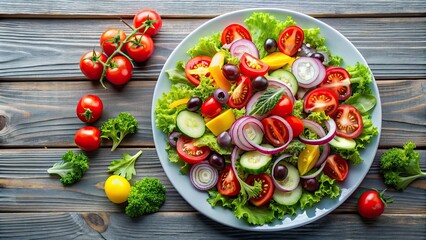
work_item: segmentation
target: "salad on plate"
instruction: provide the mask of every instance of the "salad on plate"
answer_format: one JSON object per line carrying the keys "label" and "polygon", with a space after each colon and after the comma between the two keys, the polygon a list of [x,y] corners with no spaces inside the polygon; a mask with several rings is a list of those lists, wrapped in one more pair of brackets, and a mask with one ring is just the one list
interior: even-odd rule
{"label": "salad on plate", "polygon": [[330,52],[318,28],[302,28],[290,17],[279,19],[267,12],[253,12],[242,24],[234,23],[224,26],[223,31],[203,37],[191,48],[187,50],[188,58],[177,62],[175,67],[166,71],[172,87],[158,99],[155,109],[156,126],[168,136],[167,150],[169,161],[181,165],[180,172],[187,175],[194,188],[206,192],[206,200],[213,208],[222,207],[233,212],[236,217],[254,225],[263,225],[313,207],[324,198],[336,198],[341,194],[340,184],[344,182],[353,166],[363,162],[360,153],[378,133],[378,129],[371,120],[371,113],[377,101],[369,85],[373,80],[369,68],[359,62],[352,66],[344,66],[342,58]]}

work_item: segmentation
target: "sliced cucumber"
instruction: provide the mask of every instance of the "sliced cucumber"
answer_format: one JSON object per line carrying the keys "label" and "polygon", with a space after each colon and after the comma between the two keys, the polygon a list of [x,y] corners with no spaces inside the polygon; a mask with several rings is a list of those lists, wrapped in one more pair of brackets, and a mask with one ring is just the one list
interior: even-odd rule
{"label": "sliced cucumber", "polygon": [[281,191],[276,188],[275,188],[273,196],[273,199],[278,203],[283,205],[290,206],[295,204],[298,202],[302,195],[302,188],[301,184],[298,184],[296,188],[292,191],[288,192]]}
{"label": "sliced cucumber", "polygon": [[297,80],[294,75],[290,72],[286,70],[282,69],[277,69],[279,70],[276,70],[271,73],[270,74],[268,78],[271,79],[276,79],[281,81],[286,85],[287,85],[293,94],[295,96],[298,90],[298,84]]}
{"label": "sliced cucumber", "polygon": [[243,130],[247,133],[247,135],[253,143],[260,144],[262,144],[261,143],[263,139],[263,133],[260,128],[257,127],[257,125],[247,124],[246,125]]}
{"label": "sliced cucumber", "polygon": [[249,151],[241,155],[240,162],[241,168],[246,172],[250,174],[259,174],[264,172],[268,168],[270,163],[272,159],[272,155],[266,154],[261,153],[257,151]]}
{"label": "sliced cucumber", "polygon": [[336,136],[328,143],[332,146],[339,149],[343,149],[347,150],[354,149],[356,146],[356,141],[352,139],[348,139],[337,136]]}
{"label": "sliced cucumber", "polygon": [[205,124],[204,120],[202,116],[196,113],[184,110],[180,112],[179,112],[177,116],[177,128],[185,135],[192,138],[198,138],[202,136],[205,132]]}
{"label": "sliced cucumber", "polygon": [[281,161],[277,164],[281,164],[287,167],[288,173],[286,178],[280,181],[277,181],[281,188],[287,191],[291,191],[295,189],[298,185],[300,181],[300,177],[298,169],[294,166],[284,161]]}

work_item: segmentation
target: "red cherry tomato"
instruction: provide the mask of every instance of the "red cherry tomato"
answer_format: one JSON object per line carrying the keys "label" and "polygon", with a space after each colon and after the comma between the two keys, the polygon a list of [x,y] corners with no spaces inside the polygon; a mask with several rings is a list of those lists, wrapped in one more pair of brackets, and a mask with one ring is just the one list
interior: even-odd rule
{"label": "red cherry tomato", "polygon": [[76,113],[77,115],[80,120],[87,123],[91,123],[96,121],[101,117],[103,109],[103,104],[101,100],[98,96],[89,94],[82,97],[79,101],[76,108]]}
{"label": "red cherry tomato", "polygon": [[293,138],[295,138],[299,136],[303,131],[304,129],[304,125],[302,121],[302,120],[297,117],[293,116],[286,116],[284,119],[289,123],[292,129],[293,133]]}
{"label": "red cherry tomato", "polygon": [[268,174],[264,173],[261,174],[257,175],[250,175],[247,177],[246,182],[250,185],[254,185],[255,180],[256,181],[261,181],[262,186],[262,190],[260,194],[258,196],[249,199],[249,202],[253,204],[254,205],[259,207],[264,205],[267,204],[272,197],[275,189],[272,179]]}
{"label": "red cherry tomato", "polygon": [[277,115],[283,117],[283,118],[291,114],[293,110],[293,103],[290,98],[286,95],[282,95],[284,96],[282,97],[271,111],[272,116],[273,115]]}
{"label": "red cherry tomato", "polygon": [[195,164],[200,162],[204,160],[208,157],[210,153],[210,149],[207,147],[202,147],[200,148],[193,145],[194,139],[188,137],[183,135],[182,135],[178,138],[177,142],[176,149],[179,156],[182,160],[190,164]]}
{"label": "red cherry tomato", "polygon": [[198,56],[191,59],[186,63],[185,68],[185,74],[189,81],[196,86],[198,86],[200,82],[200,78],[203,76],[207,76],[207,78],[210,74],[208,68],[210,64],[212,59],[210,57],[204,56]]}
{"label": "red cherry tomato", "polygon": [[232,43],[234,41],[240,39],[247,39],[251,41],[252,40],[250,34],[246,28],[239,24],[231,24],[224,29],[221,36],[221,41],[223,45]]}
{"label": "red cherry tomato", "polygon": [[100,131],[98,128],[91,126],[85,126],[87,127],[80,128],[76,133],[74,139],[77,146],[81,149],[85,151],[93,151],[99,148],[100,144],[101,144]]}
{"label": "red cherry tomato", "polygon": [[146,60],[151,57],[151,56],[154,52],[154,43],[152,39],[149,35],[145,35],[137,34],[135,35],[129,39],[129,41],[125,46],[126,51],[129,57],[133,59],[134,61],[138,62],[142,62]]}
{"label": "red cherry tomato", "polygon": [[320,85],[320,87],[330,88],[333,92],[335,92],[338,98],[338,100],[346,100],[352,93],[350,82],[350,76],[349,74],[344,68],[335,66],[331,66],[326,68],[326,76],[323,81]]}
{"label": "red cherry tomato", "polygon": [[258,76],[264,76],[268,71],[269,70],[269,66],[257,58],[250,54],[246,52],[241,56],[240,61],[240,70],[242,74],[251,78],[254,78]]}
{"label": "red cherry tomato", "polygon": [[222,172],[219,177],[219,179],[217,184],[217,188],[219,193],[225,196],[234,196],[240,193],[241,187],[231,166],[227,166]]}
{"label": "red cherry tomato", "polygon": [[114,56],[111,61],[109,66],[106,71],[106,78],[112,83],[116,85],[122,85],[126,83],[131,79],[133,71],[133,66],[132,64],[126,57],[122,56]]}
{"label": "red cherry tomato", "polygon": [[333,115],[336,110],[338,106],[338,104],[337,95],[331,90],[327,88],[316,88],[310,92],[305,96],[304,105],[304,111],[307,113],[319,111],[324,111],[326,115],[331,116],[329,115]]}
{"label": "red cherry tomato", "polygon": [[358,200],[358,211],[361,216],[365,218],[374,218],[380,216],[384,211],[387,203],[391,203],[393,201],[388,198],[384,196],[384,191],[380,192],[380,193],[376,190],[374,188],[363,193]]}
{"label": "red cherry tomato", "polygon": [[235,88],[234,89],[230,96],[227,104],[232,108],[242,109],[248,102],[252,95],[252,86],[251,82],[249,78],[245,76],[241,76],[238,81]]}
{"label": "red cherry tomato", "polygon": [[356,138],[362,133],[363,129],[363,122],[361,114],[356,108],[351,105],[341,104],[337,109],[334,115],[334,119],[337,126],[336,135],[345,138]]}
{"label": "red cherry tomato", "polygon": [[292,56],[296,54],[298,50],[302,45],[304,40],[304,33],[302,29],[296,26],[290,26],[283,30],[280,35],[278,39],[278,47],[281,52],[289,56]]}
{"label": "red cherry tomato", "polygon": [[[146,10],[142,10],[135,15],[133,19],[133,24],[135,28],[138,28],[144,24],[148,24],[148,21],[152,22],[153,28],[148,28],[146,32],[150,37],[154,36],[159,32],[162,27],[162,19],[160,15],[155,11],[154,10],[144,9]],[[142,33],[144,32],[146,27],[145,27],[140,30],[138,30]]]}
{"label": "red cherry tomato", "polygon": [[106,63],[107,57],[103,54],[97,51],[89,51],[82,56],[80,60],[80,69],[82,72],[88,79],[93,80],[100,80],[103,70],[103,66],[99,61]]}
{"label": "red cherry tomato", "polygon": [[109,28],[103,32],[100,38],[100,45],[106,55],[109,56],[116,50],[118,45],[123,42],[126,38],[126,34],[122,30],[115,28]]}
{"label": "red cherry tomato", "polygon": [[284,145],[289,139],[289,133],[287,128],[282,122],[277,119],[273,118],[265,118],[261,121],[264,127],[265,131],[265,135],[268,142],[274,146],[278,147]]}
{"label": "red cherry tomato", "polygon": [[206,101],[205,100],[201,107],[201,112],[204,117],[213,118],[221,113],[222,109],[222,105],[212,96],[213,97],[209,97]]}
{"label": "red cherry tomato", "polygon": [[328,156],[324,170],[323,170],[325,174],[331,178],[336,180],[340,182],[344,181],[346,179],[348,172],[348,165],[347,160],[343,158],[339,155],[338,154],[335,154]]}

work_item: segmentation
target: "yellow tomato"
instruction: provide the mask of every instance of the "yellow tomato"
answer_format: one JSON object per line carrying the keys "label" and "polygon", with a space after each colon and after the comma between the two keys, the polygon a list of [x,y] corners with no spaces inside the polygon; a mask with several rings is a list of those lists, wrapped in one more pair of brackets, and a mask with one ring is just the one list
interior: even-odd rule
{"label": "yellow tomato", "polygon": [[123,177],[116,175],[111,175],[106,181],[104,186],[104,190],[109,200],[114,203],[122,203],[126,201],[127,201],[129,193],[130,193],[130,184],[128,180]]}
{"label": "yellow tomato", "polygon": [[298,168],[300,175],[303,175],[310,171],[315,165],[319,158],[320,154],[320,152],[319,145],[311,145],[307,144],[305,150],[302,151],[298,158]]}

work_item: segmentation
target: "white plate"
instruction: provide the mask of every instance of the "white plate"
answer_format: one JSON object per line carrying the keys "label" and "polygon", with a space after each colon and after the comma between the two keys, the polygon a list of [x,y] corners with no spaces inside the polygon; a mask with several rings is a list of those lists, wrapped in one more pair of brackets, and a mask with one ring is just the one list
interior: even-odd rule
{"label": "white plate", "polygon": [[256,231],[275,231],[289,229],[302,226],[317,220],[331,212],[339,206],[353,193],[363,180],[369,169],[372,163],[377,150],[380,136],[381,126],[381,104],[378,89],[374,80],[371,86],[373,90],[373,94],[377,97],[377,104],[372,113],[373,124],[379,128],[379,136],[374,137],[372,141],[365,150],[361,152],[361,156],[365,161],[361,164],[351,167],[347,178],[341,186],[341,195],[335,199],[323,199],[320,203],[305,211],[299,211],[297,215],[293,217],[286,217],[282,220],[275,220],[273,223],[261,226],[257,226],[251,225],[242,220],[237,219],[231,211],[218,206],[213,209],[207,201],[208,193],[198,191],[192,186],[188,176],[179,173],[179,165],[169,162],[167,154],[165,150],[168,137],[156,127],[154,110],[157,102],[163,92],[169,92],[171,84],[165,72],[167,70],[175,67],[178,60],[188,60],[189,56],[185,53],[197,43],[201,37],[209,36],[214,32],[220,32],[228,25],[232,23],[239,23],[244,25],[243,21],[247,18],[254,12],[268,12],[273,15],[278,19],[285,20],[286,16],[291,16],[296,22],[298,26],[303,28],[320,27],[322,35],[326,38],[326,44],[332,53],[341,56],[344,60],[344,65],[353,65],[358,61],[363,64],[367,65],[366,61],[355,47],[344,36],[334,29],[326,24],[309,16],[293,11],[281,9],[247,9],[222,15],[208,21],[199,27],[186,37],[176,48],[172,53],[166,62],[161,72],[154,91],[152,106],[152,123],[153,135],[157,153],[166,174],[173,185],[183,198],[194,208],[206,216],[218,222],[235,228]]}

